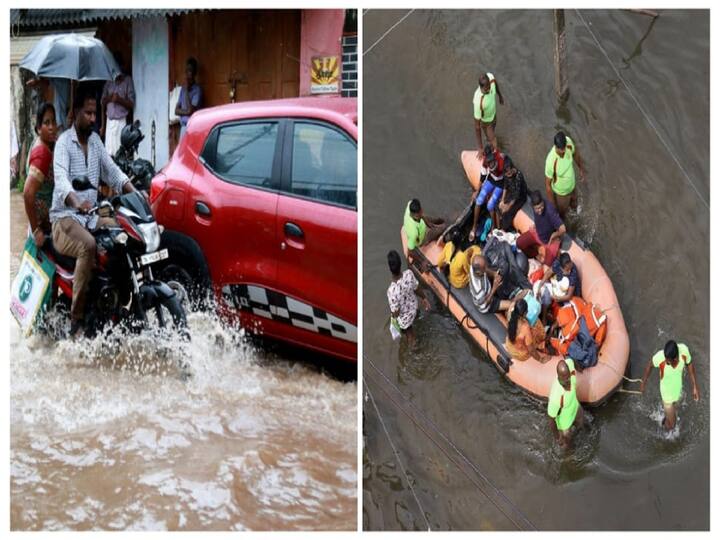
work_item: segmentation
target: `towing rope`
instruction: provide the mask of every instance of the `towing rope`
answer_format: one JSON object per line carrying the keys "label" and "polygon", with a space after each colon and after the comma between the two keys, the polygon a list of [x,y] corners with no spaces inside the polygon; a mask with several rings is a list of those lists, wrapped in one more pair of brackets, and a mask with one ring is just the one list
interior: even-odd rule
{"label": "towing rope", "polygon": [[639,395],[642,395],[642,392],[635,390],[631,390],[620,387],[617,391],[623,393]]}

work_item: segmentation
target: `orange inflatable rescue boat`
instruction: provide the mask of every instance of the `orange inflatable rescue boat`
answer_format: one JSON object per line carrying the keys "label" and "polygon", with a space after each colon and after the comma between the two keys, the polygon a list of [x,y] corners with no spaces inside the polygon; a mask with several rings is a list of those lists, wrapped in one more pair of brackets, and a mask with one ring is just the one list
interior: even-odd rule
{"label": "orange inflatable rescue boat", "polygon": [[[562,240],[561,251],[568,252],[577,268],[582,282],[583,303],[591,317],[595,316],[602,323],[604,335],[598,351],[598,360],[596,365],[577,372],[577,396],[582,403],[593,406],[601,404],[617,390],[622,382],[629,358],[629,339],[626,327],[612,283],[597,258],[577,240],[566,234]],[[435,266],[442,249],[436,242],[431,242],[419,249],[433,267],[424,273],[420,271],[415,260],[411,267],[422,282],[429,286],[473,340],[483,349],[505,377],[531,395],[546,400],[556,375],[556,365],[561,356],[556,356],[543,363],[532,357],[524,361],[513,359],[506,349],[507,321],[504,313],[490,314],[481,314],[474,305],[468,288],[457,289],[450,286],[445,275]],[[480,163],[476,156],[476,151],[463,151],[460,157],[472,189],[477,191],[480,177]],[[533,213],[529,201],[516,214],[513,224],[518,233],[525,232],[533,226]],[[472,221],[472,203],[451,227],[469,227]],[[407,243],[405,233],[401,229],[401,236],[404,252],[407,258]]]}

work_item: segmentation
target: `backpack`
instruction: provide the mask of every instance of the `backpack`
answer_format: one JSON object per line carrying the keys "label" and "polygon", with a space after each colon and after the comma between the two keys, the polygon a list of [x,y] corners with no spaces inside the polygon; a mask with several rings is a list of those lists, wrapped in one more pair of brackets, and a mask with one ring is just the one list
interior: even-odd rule
{"label": "backpack", "polygon": [[581,317],[579,320],[578,331],[575,337],[568,347],[567,354],[578,364],[578,369],[582,369],[594,366],[597,362],[598,354],[598,345],[590,334],[585,319]]}

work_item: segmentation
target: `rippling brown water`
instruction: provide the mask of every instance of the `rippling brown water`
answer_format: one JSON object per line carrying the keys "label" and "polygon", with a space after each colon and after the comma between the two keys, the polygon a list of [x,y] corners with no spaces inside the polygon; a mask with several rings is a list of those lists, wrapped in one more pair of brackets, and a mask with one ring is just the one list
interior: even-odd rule
{"label": "rippling brown water", "polygon": [[[664,11],[657,20],[623,11],[584,11],[580,12],[686,172],[676,164],[574,10],[566,10],[570,98],[565,108],[555,110],[552,59],[552,20],[550,11],[415,11],[364,57],[364,352],[539,529],[707,529],[709,525],[709,210],[704,201],[709,201],[709,11]],[[525,173],[531,188],[543,188],[543,164],[556,130],[562,127],[574,138],[588,165],[587,182],[580,184],[580,213],[569,225],[591,248],[606,268],[618,294],[631,339],[631,376],[640,377],[646,361],[670,336],[689,344],[698,373],[701,399],[696,405],[686,393],[680,408],[680,432],[665,438],[658,429],[662,414],[656,373],[643,397],[618,393],[603,407],[590,411],[591,427],[579,436],[575,452],[565,457],[553,447],[543,407],[504,380],[448,314],[436,306],[417,323],[418,347],[411,351],[392,342],[387,329],[387,250],[400,248],[399,230],[405,205],[411,197],[419,197],[430,215],[450,214],[466,202],[470,191],[459,161],[459,152],[475,145],[470,103],[480,72],[489,70],[497,76],[507,103],[498,109],[498,141]],[[364,401],[363,520],[364,529],[424,529],[475,529],[513,529],[513,525],[442,452],[375,387],[369,386],[382,417]],[[406,12],[371,10],[364,15],[364,45],[369,47]],[[402,473],[381,423],[382,418],[408,476]]]}
{"label": "rippling brown water", "polygon": [[[208,315],[192,314],[189,319],[192,341],[188,348],[136,338],[108,348],[103,340],[79,344],[47,342],[38,338],[22,339],[15,323],[11,322],[10,364],[11,382],[11,526],[12,530],[105,529],[217,530],[356,529],[357,479],[356,382],[341,382],[304,363],[287,360],[252,345]],[[20,194],[11,194],[11,276],[15,274],[25,238],[26,222]],[[179,355],[189,363],[192,379],[183,382],[171,367]]]}

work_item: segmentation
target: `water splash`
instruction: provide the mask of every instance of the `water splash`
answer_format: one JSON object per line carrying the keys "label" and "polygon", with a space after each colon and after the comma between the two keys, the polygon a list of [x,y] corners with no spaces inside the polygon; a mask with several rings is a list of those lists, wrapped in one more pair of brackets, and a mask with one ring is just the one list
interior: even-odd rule
{"label": "water splash", "polygon": [[188,319],[191,341],[183,340],[177,333],[149,332],[138,335],[107,330],[93,339],[56,342],[43,335],[24,339],[14,324],[11,331],[11,527],[15,530],[60,529],[236,529],[351,529],[355,527],[356,496],[356,384],[338,381],[305,364],[280,359],[255,345],[245,331],[206,313],[190,313]]}

